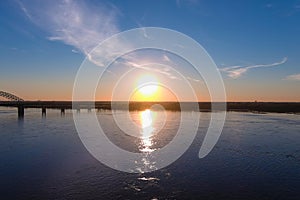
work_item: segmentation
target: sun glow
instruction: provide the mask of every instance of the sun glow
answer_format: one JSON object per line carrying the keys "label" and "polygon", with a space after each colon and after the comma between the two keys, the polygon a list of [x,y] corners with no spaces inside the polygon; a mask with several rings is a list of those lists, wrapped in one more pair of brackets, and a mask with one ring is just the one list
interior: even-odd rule
{"label": "sun glow", "polygon": [[137,92],[139,97],[137,98],[140,100],[153,100],[156,98],[157,98],[159,86],[159,84],[157,80],[154,76],[150,75],[143,75],[137,82]]}
{"label": "sun glow", "polygon": [[139,92],[144,96],[151,96],[155,94],[158,88],[158,85],[154,85],[150,84],[149,85],[141,86],[143,87],[139,88]]}

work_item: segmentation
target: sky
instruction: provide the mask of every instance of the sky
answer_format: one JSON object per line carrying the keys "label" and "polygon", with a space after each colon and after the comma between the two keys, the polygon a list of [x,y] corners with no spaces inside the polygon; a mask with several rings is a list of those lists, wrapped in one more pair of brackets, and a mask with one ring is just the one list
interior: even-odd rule
{"label": "sky", "polygon": [[[159,27],[171,29],[182,33],[194,39],[204,48],[214,61],[223,78],[226,91],[227,101],[267,101],[300,102],[300,36],[300,0],[294,0],[284,1],[278,0],[229,0],[225,1],[217,0],[192,0],[140,1],[136,0],[126,1],[121,0],[103,1],[89,0],[85,1],[59,0],[51,1],[23,0],[2,0],[0,4],[0,91],[6,91],[14,94],[26,100],[71,100],[75,77],[78,70],[84,60],[94,61],[91,52],[97,45],[114,34],[134,28],[149,27]],[[120,79],[121,75],[133,67],[138,69],[120,85],[124,87],[138,87],[141,79],[157,82],[163,82],[171,88],[180,88],[182,84],[178,78],[169,67],[180,70],[180,74],[188,80],[195,91],[199,101],[209,101],[210,97],[203,80],[193,72],[192,66],[168,52],[145,50],[127,56],[134,59],[129,61],[123,58],[113,64],[98,85],[96,100],[110,100],[114,86]],[[174,100],[175,96],[171,91],[163,88],[150,87],[155,93],[154,97],[146,93],[132,96],[144,100]],[[141,61],[154,60],[163,65],[151,65],[141,68]],[[190,100],[189,95],[184,93],[184,89],[180,89],[186,101]],[[177,68],[170,63],[181,64]],[[121,95],[118,100],[122,100]]]}

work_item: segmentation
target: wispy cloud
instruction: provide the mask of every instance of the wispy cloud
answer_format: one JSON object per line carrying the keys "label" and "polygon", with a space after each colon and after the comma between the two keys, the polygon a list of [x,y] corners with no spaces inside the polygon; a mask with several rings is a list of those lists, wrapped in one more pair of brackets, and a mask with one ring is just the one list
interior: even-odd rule
{"label": "wispy cloud", "polygon": [[218,69],[221,71],[227,74],[227,76],[234,79],[238,78],[243,75],[250,69],[259,68],[272,67],[277,66],[283,64],[288,60],[287,57],[286,57],[281,60],[281,61],[269,64],[261,64],[246,66],[234,66]]}
{"label": "wispy cloud", "polygon": [[27,17],[29,19],[32,21],[33,19],[31,15],[28,11],[27,9],[21,1],[17,1],[21,9]]}
{"label": "wispy cloud", "polygon": [[[127,58],[125,58],[123,64],[129,67],[132,67],[144,70],[149,71],[163,75],[167,77],[167,78],[181,80],[180,78],[175,75],[174,74],[171,70],[169,66],[164,65],[156,63],[152,63],[146,62],[145,64],[141,64],[131,58],[130,59],[130,60]],[[155,67],[156,66],[158,67]]]}
{"label": "wispy cloud", "polygon": [[[51,1],[40,3],[35,2],[36,0],[29,1],[24,2],[20,0],[19,3],[21,9],[28,18],[30,20],[49,34],[50,35],[46,38],[51,41],[59,41],[76,48],[71,50],[72,52],[76,53],[81,52],[86,55],[88,59],[98,66],[105,66],[110,59],[115,55],[119,55],[123,48],[128,48],[130,44],[126,44],[123,42],[111,40],[108,46],[104,48],[95,48],[98,44],[114,34],[120,32],[117,23],[118,10],[114,6],[108,7],[108,5],[98,4],[96,7],[89,5],[84,1],[61,0]],[[165,67],[159,68],[153,67],[149,67],[149,63],[141,63],[140,59],[127,55],[122,58],[123,65],[142,69],[164,75],[171,79],[180,79],[172,73],[169,68]],[[162,61],[171,62],[170,58],[165,54]],[[146,31],[147,30],[141,29],[145,38],[148,38]]]}
{"label": "wispy cloud", "polygon": [[293,74],[291,75],[290,75],[284,78],[284,80],[296,81],[300,81],[300,74]]}
{"label": "wispy cloud", "polygon": [[78,54],[80,52],[74,49],[70,50],[74,53]]}
{"label": "wispy cloud", "polygon": [[168,56],[164,54],[163,56],[163,60],[167,62],[170,62],[171,61],[169,57]]}
{"label": "wispy cloud", "polygon": [[[118,55],[124,49],[128,49],[129,44],[115,40],[109,43],[109,45],[104,48],[94,48],[100,43],[114,34],[120,32],[117,21],[120,11],[112,5],[109,5],[97,2],[97,4],[89,5],[87,1],[59,0],[50,0],[41,2],[37,0],[16,0],[20,8],[28,19],[47,33],[47,39],[51,41],[59,41],[64,43],[73,47],[72,52],[76,54],[80,52],[87,56],[88,59],[98,66],[106,66],[107,61],[111,61],[111,59],[114,55]],[[163,75],[171,79],[181,80],[171,69],[170,67],[149,67],[149,64],[155,62],[141,62],[140,59],[133,56],[123,56],[123,65],[142,69]],[[160,61],[170,63],[173,61],[165,53]],[[142,33],[145,38],[149,38],[145,29],[141,29]],[[187,77],[187,79],[197,82],[200,80]],[[195,3],[198,1],[193,0],[189,0],[188,3]],[[174,44],[183,48],[185,48],[178,44]]]}
{"label": "wispy cloud", "polygon": [[99,4],[91,6],[85,1],[59,0],[47,1],[40,2],[35,0],[27,1],[18,0],[21,9],[28,18],[31,21],[49,34],[48,39],[52,41],[60,41],[75,48],[80,51],[93,61],[100,65],[102,63],[97,63],[96,59],[92,59],[94,55],[89,54],[99,43],[115,33],[119,32],[119,29],[117,25],[116,18],[119,12],[116,8],[110,5]]}
{"label": "wispy cloud", "polygon": [[201,82],[201,80],[200,79],[196,79],[189,76],[186,76],[187,79],[191,81],[197,82]]}
{"label": "wispy cloud", "polygon": [[[147,60],[146,61],[133,54],[134,55],[126,55],[122,57],[122,59],[117,60],[118,64],[125,65],[123,66],[131,67],[144,70],[162,75],[169,79],[182,81],[182,80],[186,79],[192,82],[199,83],[203,81],[200,79],[192,78],[193,75],[188,76],[187,74],[181,72],[176,70],[173,65],[177,64],[172,61],[171,57],[170,57],[165,54],[164,53],[162,57],[156,57],[156,59],[151,61]],[[163,63],[165,64],[160,64]]]}

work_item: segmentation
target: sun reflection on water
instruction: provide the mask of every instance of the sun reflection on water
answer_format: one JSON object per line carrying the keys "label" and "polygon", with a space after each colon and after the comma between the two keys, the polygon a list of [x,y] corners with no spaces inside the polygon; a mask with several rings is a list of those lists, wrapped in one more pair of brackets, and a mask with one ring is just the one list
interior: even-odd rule
{"label": "sun reflection on water", "polygon": [[142,152],[149,153],[154,151],[156,149],[151,148],[153,144],[151,136],[152,137],[154,133],[153,123],[154,119],[154,114],[151,110],[147,109],[146,110],[141,112],[140,114],[141,126],[141,144],[140,151]]}

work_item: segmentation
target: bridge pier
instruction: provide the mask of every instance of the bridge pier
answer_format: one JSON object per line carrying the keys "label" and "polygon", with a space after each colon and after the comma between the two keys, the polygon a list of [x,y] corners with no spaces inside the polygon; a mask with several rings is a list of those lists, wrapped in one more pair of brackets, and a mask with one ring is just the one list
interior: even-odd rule
{"label": "bridge pier", "polygon": [[24,106],[20,105],[18,107],[18,118],[24,118]]}
{"label": "bridge pier", "polygon": [[65,109],[63,107],[61,110],[61,114],[62,116],[65,115]]}
{"label": "bridge pier", "polygon": [[46,116],[46,108],[42,108],[42,116]]}

